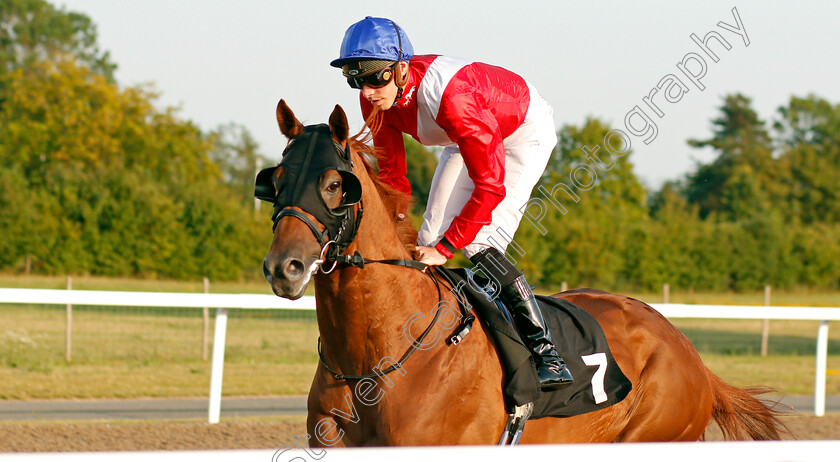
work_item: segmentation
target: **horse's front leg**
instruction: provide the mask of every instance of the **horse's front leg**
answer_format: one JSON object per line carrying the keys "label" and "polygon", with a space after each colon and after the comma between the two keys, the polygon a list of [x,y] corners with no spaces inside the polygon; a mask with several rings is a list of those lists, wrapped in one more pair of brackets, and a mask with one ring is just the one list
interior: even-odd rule
{"label": "horse's front leg", "polygon": [[[347,445],[342,437],[344,433],[334,422],[330,423],[331,415],[323,411],[324,408],[329,409],[329,404],[325,400],[331,393],[325,390],[323,380],[316,375],[313,381],[307,403],[308,410],[307,425],[307,430],[305,434],[296,433],[292,437],[293,442],[277,450],[271,460],[318,460],[322,459],[330,447],[343,447]],[[303,450],[307,457],[299,457],[294,451]],[[291,453],[284,455],[287,451],[292,451]]]}
{"label": "horse's front leg", "polygon": [[326,448],[333,447],[349,447],[366,445],[360,423],[360,416],[353,395],[352,390],[345,381],[337,381],[328,373],[319,368],[313,380],[307,403],[308,412],[307,425],[307,433],[304,437],[310,447]]}
{"label": "horse's front leg", "polygon": [[353,444],[346,441],[346,430],[342,428],[333,416],[329,414],[317,413],[310,412],[307,419],[307,434],[301,440],[305,439],[307,444],[311,448],[324,448],[353,446]]}

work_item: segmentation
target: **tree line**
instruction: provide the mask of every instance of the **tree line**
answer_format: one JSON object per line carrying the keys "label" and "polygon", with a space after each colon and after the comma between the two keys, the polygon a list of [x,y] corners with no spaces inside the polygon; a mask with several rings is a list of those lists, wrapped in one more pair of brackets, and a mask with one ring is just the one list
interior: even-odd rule
{"label": "tree line", "polygon": [[581,126],[564,126],[560,131],[560,140],[543,181],[547,188],[564,181],[573,194],[559,194],[566,202],[567,213],[547,213],[541,224],[550,232],[543,234],[524,219],[516,238],[528,255],[522,263],[538,282],[551,286],[564,279],[574,286],[656,289],[664,283],[687,289],[708,290],[755,290],[767,284],[785,288],[799,287],[840,288],[840,108],[815,95],[793,98],[779,109],[772,124],[759,119],[748,97],[736,93],[723,98],[709,139],[687,141],[691,148],[712,148],[716,156],[711,163],[696,165],[696,170],[675,181],[669,181],[656,191],[646,191],[631,170],[632,153],[610,157],[615,166],[597,171],[597,180],[582,179],[583,186],[570,180],[570,174],[605,137],[611,129],[598,119],[589,119]]}
{"label": "tree line", "polygon": [[157,110],[155,90],[143,87],[121,88],[114,80],[115,63],[97,46],[95,25],[84,15],[56,8],[42,0],[1,0],[0,5],[0,214],[0,270],[56,274],[73,273],[120,276],[233,279],[260,275],[260,263],[270,239],[270,227],[254,210],[252,194],[253,173],[261,159],[255,142],[245,129],[233,124],[205,133],[190,121],[181,119],[173,109]]}
{"label": "tree line", "polygon": [[[145,277],[234,279],[260,277],[260,264],[271,238],[268,210],[255,211],[252,195],[256,166],[271,164],[247,130],[234,123],[205,132],[172,109],[157,109],[154,88],[120,86],[113,77],[116,65],[97,43],[95,25],[84,15],[57,8],[43,0],[0,0],[0,263],[0,271]],[[544,287],[557,287],[560,281],[609,289],[654,289],[667,282],[676,287],[701,290],[751,290],[762,286],[840,288],[840,107],[814,95],[790,98],[769,124],[758,117],[747,96],[736,94],[724,97],[708,140],[689,140],[687,149],[713,149],[716,158],[681,178],[649,192],[632,171],[632,152],[611,158],[600,150],[602,161],[615,164],[575,183],[570,176],[612,128],[595,118],[559,129],[559,142],[540,184],[547,190],[562,182],[570,193],[560,194],[566,214],[552,208],[541,220],[545,233],[525,219],[513,239],[525,256],[510,252],[532,281]],[[421,216],[436,163],[433,153],[408,139],[409,177],[415,195],[414,218]],[[454,263],[469,264],[461,257]]]}

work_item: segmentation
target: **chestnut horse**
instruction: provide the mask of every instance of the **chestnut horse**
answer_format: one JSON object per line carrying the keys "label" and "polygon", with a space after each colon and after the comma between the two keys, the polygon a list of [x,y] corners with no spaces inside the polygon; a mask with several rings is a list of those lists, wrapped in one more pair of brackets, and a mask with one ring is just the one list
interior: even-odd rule
{"label": "chestnut horse", "polygon": [[[367,263],[363,268],[339,263],[332,272],[314,274],[321,357],[308,397],[308,441],[311,446],[446,445],[465,444],[496,444],[508,418],[502,396],[503,373],[495,350],[480,321],[458,346],[440,340],[451,334],[455,326],[452,312],[442,312],[438,287],[427,272],[403,266]],[[610,407],[573,417],[549,417],[528,421],[520,443],[675,441],[702,439],[712,417],[728,439],[779,439],[784,427],[778,419],[778,412],[753,396],[765,389],[739,389],[725,383],[706,368],[689,340],[657,311],[635,299],[589,288],[555,294],[583,308],[600,322],[616,361],[634,388],[624,400]],[[348,152],[361,190],[361,202],[350,206],[356,217],[361,206],[365,207],[355,238],[343,252],[344,256],[359,252],[366,259],[412,259],[417,232],[399,214],[410,198],[381,184],[362,154],[371,151],[358,136],[350,139],[345,112],[337,105],[328,121],[337,156]],[[299,217],[306,216],[320,232],[326,228],[312,214],[293,206],[298,216],[276,216],[274,236],[263,266],[267,278],[277,296],[299,299],[324,254],[314,229]],[[328,168],[315,185],[328,209],[339,208],[347,176]],[[282,99],[277,108],[277,119],[282,133],[293,142],[305,129]],[[271,183],[276,192],[289,180],[282,166],[273,171]],[[397,363],[412,348],[408,336],[417,340],[425,329],[429,334],[409,360]],[[443,300],[456,307],[455,297],[443,287]],[[336,378],[335,373],[359,376],[369,374],[374,378]],[[322,264],[327,271],[334,261]]]}

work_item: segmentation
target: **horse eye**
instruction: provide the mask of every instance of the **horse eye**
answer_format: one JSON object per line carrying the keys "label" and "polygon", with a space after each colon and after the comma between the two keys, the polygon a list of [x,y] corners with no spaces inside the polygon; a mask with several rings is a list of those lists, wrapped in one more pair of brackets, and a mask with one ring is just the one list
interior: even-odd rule
{"label": "horse eye", "polygon": [[337,191],[341,186],[341,183],[338,181],[334,181],[327,187],[328,191],[333,192]]}

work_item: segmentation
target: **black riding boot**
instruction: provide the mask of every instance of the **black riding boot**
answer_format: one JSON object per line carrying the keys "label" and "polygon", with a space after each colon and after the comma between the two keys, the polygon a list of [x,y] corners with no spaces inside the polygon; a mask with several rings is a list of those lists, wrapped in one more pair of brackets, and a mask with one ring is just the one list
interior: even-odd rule
{"label": "black riding boot", "polygon": [[545,323],[542,313],[534,296],[524,276],[519,276],[512,282],[501,287],[500,298],[511,314],[514,323],[522,339],[531,352],[536,362],[541,388],[545,389],[556,388],[573,383],[573,378],[565,362],[558,354]]}
{"label": "black riding boot", "polygon": [[558,388],[573,383],[573,378],[564,361],[558,354],[548,331],[541,311],[531,289],[524,276],[503,254],[492,246],[475,255],[470,259],[480,269],[499,284],[499,296],[511,314],[513,322],[523,341],[534,357],[542,389]]}

